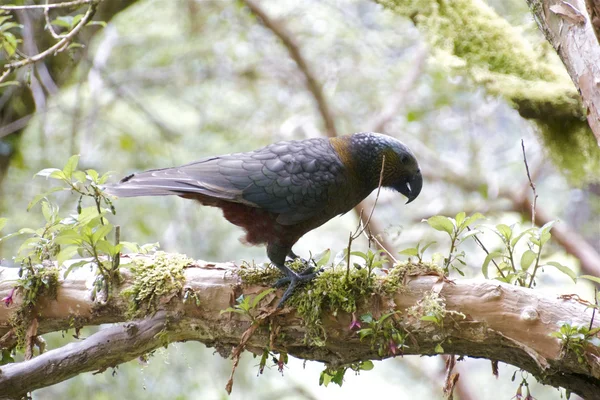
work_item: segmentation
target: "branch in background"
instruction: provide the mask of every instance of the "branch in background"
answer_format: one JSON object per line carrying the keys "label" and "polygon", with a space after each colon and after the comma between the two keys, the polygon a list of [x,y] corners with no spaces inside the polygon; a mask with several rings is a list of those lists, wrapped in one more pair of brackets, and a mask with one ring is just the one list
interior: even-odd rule
{"label": "branch in background", "polygon": [[65,50],[83,27],[91,21],[96,11],[98,5],[102,0],[95,0],[88,3],[89,6],[85,14],[73,29],[54,45],[42,52],[19,61],[10,63],[4,64],[5,72],[0,77],[0,83],[13,71],[24,66],[38,62],[49,56]]}
{"label": "branch in background", "polygon": [[338,136],[332,112],[323,92],[322,86],[318,81],[314,72],[302,54],[298,44],[292,36],[281,24],[270,17],[264,10],[259,2],[254,0],[243,0],[244,4],[249,8],[252,13],[262,21],[263,25],[274,33],[280,39],[287,49],[291,57],[296,63],[305,78],[307,88],[312,94],[316,102],[325,126],[326,132],[329,137],[334,137]]}
{"label": "branch in background", "polygon": [[[400,322],[409,334],[410,346],[404,349],[404,354],[434,355],[441,340],[446,353],[485,358],[507,362],[532,373],[540,382],[564,387],[587,398],[593,398],[600,390],[600,359],[594,348],[586,348],[586,365],[579,363],[575,357],[565,357],[559,341],[548,334],[560,328],[561,321],[569,320],[574,324],[588,325],[593,311],[578,302],[490,280],[461,279],[449,284],[443,283],[435,276],[410,276],[402,287],[390,297],[370,296],[358,313],[380,309],[382,304],[390,304],[404,316]],[[255,295],[266,290],[265,286],[242,286],[236,273],[239,269],[235,265],[198,262],[184,270],[185,280],[183,287],[197,295],[197,301],[184,303],[182,293],[170,293],[158,301],[160,311],[146,319],[104,329],[84,339],[49,351],[30,360],[0,366],[0,394],[12,397],[65,380],[84,371],[105,370],[175,341],[197,340],[225,353],[238,344],[242,335],[253,322],[243,315],[232,313],[221,314],[239,294]],[[363,360],[381,358],[367,340],[360,341],[357,333],[347,328],[353,316],[340,311],[335,318],[323,315],[328,338],[324,346],[307,346],[304,340],[306,329],[304,320],[292,310],[286,309],[271,320],[281,330],[274,340],[266,326],[257,329],[247,343],[247,350],[261,354],[266,346],[277,353],[283,351],[302,359],[323,361],[338,366]],[[39,298],[37,304],[38,334],[84,326],[128,321],[129,304],[117,292],[109,304],[92,302],[88,283],[94,273],[85,267],[72,272],[67,279],[59,281],[55,298]],[[426,296],[431,294],[433,289],[443,300],[447,311],[443,326],[411,317],[407,311]],[[8,321],[12,313],[21,306],[22,299],[15,295],[13,307],[0,307],[0,338],[10,330]],[[1,268],[0,297],[8,296],[17,275],[17,269]],[[277,295],[269,293],[256,312],[267,312],[277,305]],[[132,279],[123,269],[124,282],[119,291],[131,288]]]}
{"label": "branch in background", "polygon": [[71,7],[86,4],[91,4],[97,2],[97,0],[77,0],[73,1],[59,3],[55,3],[35,5],[24,5],[20,6],[14,5],[0,6],[0,9],[8,11],[17,10],[21,10],[42,9],[40,8],[46,9],[50,9]]}
{"label": "branch in background", "polygon": [[[453,166],[438,157],[422,143],[412,138],[408,138],[410,147],[420,156],[423,176],[428,179],[441,181],[453,185],[466,191],[479,192],[481,187],[487,183],[467,174],[462,174]],[[560,245],[565,251],[578,259],[584,272],[589,275],[600,276],[600,253],[564,221],[554,225],[551,231],[554,241]],[[516,190],[501,186],[498,190],[498,197],[509,200],[513,211],[520,212],[527,220],[532,218],[530,203],[525,191]],[[553,220],[546,210],[538,206],[536,211],[535,224],[541,226]],[[526,187],[530,184],[526,182],[521,186]]]}

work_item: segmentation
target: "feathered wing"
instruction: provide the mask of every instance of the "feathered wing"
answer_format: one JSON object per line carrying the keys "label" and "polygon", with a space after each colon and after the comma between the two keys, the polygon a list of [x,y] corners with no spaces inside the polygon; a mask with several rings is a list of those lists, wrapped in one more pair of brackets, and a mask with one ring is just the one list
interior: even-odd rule
{"label": "feathered wing", "polygon": [[279,142],[255,151],[208,158],[178,167],[145,171],[125,178],[117,184],[106,188],[107,192],[120,197],[199,194],[217,199],[245,204],[249,206],[256,207],[278,214],[277,222],[284,225],[290,225],[302,222],[324,211],[328,204],[331,195],[341,195],[340,190],[347,183],[343,164],[327,139],[312,139],[302,141]]}

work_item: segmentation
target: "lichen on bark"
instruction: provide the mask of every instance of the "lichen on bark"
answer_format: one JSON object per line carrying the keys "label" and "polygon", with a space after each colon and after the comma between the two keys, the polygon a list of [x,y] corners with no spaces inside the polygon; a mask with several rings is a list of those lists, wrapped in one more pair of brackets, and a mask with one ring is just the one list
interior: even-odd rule
{"label": "lichen on bark", "polygon": [[578,92],[555,52],[546,41],[533,45],[522,33],[520,29],[510,24],[482,0],[376,0],[377,2],[399,14],[411,19],[420,30],[431,47],[433,55],[438,64],[458,73],[465,73],[477,84],[484,86],[489,93],[502,97],[525,118],[535,120],[538,132],[556,165],[575,183],[598,179],[593,172],[600,168],[600,148],[586,122],[586,114]]}

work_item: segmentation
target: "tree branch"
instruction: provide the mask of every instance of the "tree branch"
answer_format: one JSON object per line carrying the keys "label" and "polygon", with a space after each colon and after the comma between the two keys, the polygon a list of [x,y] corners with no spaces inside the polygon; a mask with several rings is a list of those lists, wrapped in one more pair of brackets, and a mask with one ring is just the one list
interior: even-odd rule
{"label": "tree branch", "polygon": [[273,19],[268,15],[257,1],[251,0],[242,0],[252,13],[262,21],[263,25],[274,33],[282,42],[287,49],[291,57],[296,63],[305,78],[307,88],[312,94],[315,100],[324,123],[327,135],[333,137],[338,135],[335,125],[334,117],[327,101],[321,85],[316,77],[316,75],[302,54],[299,46],[289,32],[277,21]]}
{"label": "tree branch", "polygon": [[19,6],[15,5],[10,5],[0,6],[0,9],[9,11],[16,10],[22,10],[41,9],[39,8],[48,9],[63,8],[76,6],[86,4],[90,4],[96,2],[96,0],[76,0],[74,1],[56,3],[33,5],[23,5]]}
{"label": "tree branch", "polygon": [[[540,382],[564,387],[587,398],[593,398],[600,390],[600,349],[590,346],[586,347],[586,363],[580,364],[574,356],[562,350],[560,342],[548,334],[559,329],[559,320],[586,325],[590,323],[592,311],[576,301],[562,299],[532,290],[488,280],[462,279],[452,283],[442,281],[436,276],[407,276],[405,284],[389,297],[368,296],[358,312],[386,312],[382,305],[389,304],[399,313],[401,326],[409,333],[409,345],[404,354],[434,355],[436,345],[442,343],[445,353],[487,358],[513,364],[532,373]],[[140,321],[132,321],[105,329],[85,339],[47,352],[31,360],[0,366],[0,391],[4,396],[13,397],[65,380],[81,372],[110,368],[174,341],[196,340],[215,347],[222,354],[228,354],[252,324],[245,316],[232,313],[220,314],[242,293],[250,295],[262,292],[267,287],[256,285],[244,286],[236,274],[239,269],[231,264],[213,264],[198,262],[184,270],[185,282],[183,291],[193,290],[198,302],[182,302],[183,293],[171,293],[160,300],[159,313]],[[329,337],[323,346],[306,344],[304,320],[291,309],[287,308],[270,316],[270,323],[279,327],[281,335],[272,338],[266,325],[259,327],[247,343],[246,349],[260,354],[269,345],[272,351],[285,352],[300,358],[325,362],[335,366],[367,359],[381,359],[368,340],[360,341],[355,333],[347,328],[353,316],[343,313],[322,315],[323,326]],[[89,325],[127,321],[128,305],[124,298],[117,294],[107,304],[91,301],[89,283],[93,278],[88,268],[82,268],[71,273],[66,280],[60,280],[55,298],[39,298],[35,310],[39,334]],[[448,312],[441,326],[410,315],[408,310],[433,291],[439,294]],[[9,318],[20,306],[22,299],[18,295],[10,308],[0,307],[0,338],[10,331]],[[16,269],[0,268],[0,298],[8,295],[17,277]],[[264,298],[260,311],[264,313],[273,311],[279,297],[272,293]],[[119,289],[121,293],[132,285],[133,278],[127,269],[123,269],[124,283]]]}
{"label": "tree branch", "polygon": [[103,0],[94,0],[89,2],[89,6],[85,14],[73,29],[69,33],[64,35],[61,40],[54,45],[42,52],[19,61],[5,64],[4,67],[5,71],[0,77],[0,83],[13,71],[18,68],[38,62],[51,55],[65,50],[74,38],[85,25],[90,22],[94,15],[99,3]]}
{"label": "tree branch", "polygon": [[[597,15],[592,19],[586,10],[585,0],[570,0],[566,6],[562,0],[526,0],[540,29],[555,49],[566,68],[573,82],[581,94],[584,105],[587,110],[586,116],[589,124],[600,146],[600,89],[597,84],[600,76],[600,48],[593,24],[598,24],[597,28],[600,28],[600,22]],[[600,11],[600,4],[596,0],[594,10]],[[577,18],[573,19],[569,12],[573,13]],[[586,0],[591,4],[591,0]]]}

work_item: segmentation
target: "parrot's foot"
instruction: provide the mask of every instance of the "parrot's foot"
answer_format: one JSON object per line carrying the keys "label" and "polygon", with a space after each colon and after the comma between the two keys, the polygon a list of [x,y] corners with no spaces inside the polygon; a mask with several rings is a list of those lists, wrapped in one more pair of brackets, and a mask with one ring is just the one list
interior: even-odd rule
{"label": "parrot's foot", "polygon": [[299,274],[298,274],[290,270],[291,274],[278,280],[274,285],[274,287],[279,287],[283,286],[287,283],[289,283],[288,287],[281,298],[277,307],[282,308],[284,304],[294,292],[298,287],[314,279],[322,270],[315,271],[315,267],[309,267],[303,271]]}

